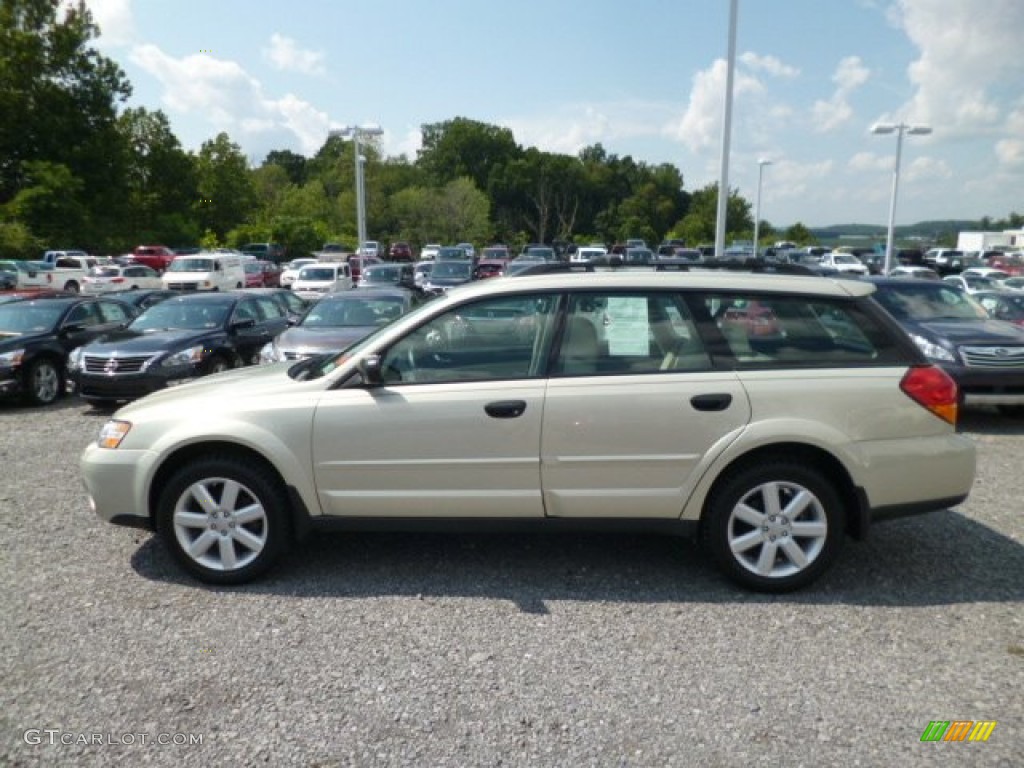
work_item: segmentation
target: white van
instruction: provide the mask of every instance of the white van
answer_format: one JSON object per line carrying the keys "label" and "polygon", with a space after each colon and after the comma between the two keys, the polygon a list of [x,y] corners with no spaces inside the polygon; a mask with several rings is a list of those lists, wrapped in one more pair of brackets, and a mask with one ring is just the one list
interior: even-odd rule
{"label": "white van", "polygon": [[292,284],[292,291],[301,298],[312,300],[316,300],[328,293],[346,290],[353,288],[353,282],[350,265],[346,262],[319,262],[315,264],[303,266]]}
{"label": "white van", "polygon": [[172,290],[197,291],[210,291],[231,290],[244,287],[246,279],[242,259],[239,255],[213,252],[202,252],[195,254],[176,256],[170,263],[161,278],[164,287]]}

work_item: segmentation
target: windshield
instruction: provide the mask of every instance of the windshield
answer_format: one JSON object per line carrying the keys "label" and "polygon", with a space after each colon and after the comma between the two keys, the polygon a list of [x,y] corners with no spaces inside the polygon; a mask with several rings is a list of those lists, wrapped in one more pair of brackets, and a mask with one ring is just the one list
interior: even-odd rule
{"label": "windshield", "polygon": [[214,271],[214,263],[213,259],[207,258],[193,258],[179,259],[177,258],[171,262],[166,271],[171,272],[210,272]]}
{"label": "windshield", "polygon": [[372,267],[364,270],[362,274],[362,278],[364,282],[389,283],[396,283],[400,281],[401,273],[399,267]]}
{"label": "windshield", "polygon": [[471,264],[468,262],[438,262],[431,271],[431,279],[440,278],[469,278],[471,274]]}
{"label": "windshield", "polygon": [[403,299],[396,297],[353,298],[349,297],[322,300],[313,306],[298,325],[305,328],[383,326],[402,315]]}
{"label": "windshield", "polygon": [[120,268],[116,267],[93,267],[88,274],[93,277],[115,277],[120,275]]}
{"label": "windshield", "polygon": [[336,281],[337,269],[329,267],[303,267],[298,274],[298,279],[304,281]]}
{"label": "windshield", "polygon": [[988,316],[986,310],[971,297],[956,288],[923,284],[907,284],[906,286],[884,285],[874,294],[877,300],[896,318],[920,321],[939,320],[972,320],[983,319]]}
{"label": "windshield", "polygon": [[841,264],[860,264],[859,260],[853,255],[842,253],[834,254],[834,262]]}
{"label": "windshield", "polygon": [[0,306],[0,333],[12,334],[39,333],[50,331],[55,327],[66,307],[64,303],[40,303],[15,301]]}
{"label": "windshield", "polygon": [[169,330],[173,329],[188,330],[207,330],[222,327],[233,305],[230,301],[216,302],[188,302],[180,301],[166,301],[153,305],[136,318],[129,326],[132,330],[141,331]]}

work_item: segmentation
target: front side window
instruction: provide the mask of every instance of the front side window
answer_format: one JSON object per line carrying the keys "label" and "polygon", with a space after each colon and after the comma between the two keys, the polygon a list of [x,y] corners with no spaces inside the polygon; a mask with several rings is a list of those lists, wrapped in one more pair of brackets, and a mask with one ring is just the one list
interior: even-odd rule
{"label": "front side window", "polygon": [[420,326],[387,350],[382,359],[385,384],[408,384],[519,379],[543,375],[557,298],[554,294],[495,297],[468,303],[452,309]]}

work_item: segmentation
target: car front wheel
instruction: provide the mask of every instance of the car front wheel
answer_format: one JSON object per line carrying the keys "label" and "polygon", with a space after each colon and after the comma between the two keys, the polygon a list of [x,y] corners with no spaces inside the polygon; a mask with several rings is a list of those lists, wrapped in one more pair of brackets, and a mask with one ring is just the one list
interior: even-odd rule
{"label": "car front wheel", "polygon": [[190,573],[202,581],[217,584],[241,584],[260,576],[278,560],[287,547],[289,532],[284,492],[259,467],[232,457],[223,456],[199,459],[181,468],[167,484],[160,496],[157,513],[158,531],[173,557]]}
{"label": "car front wheel", "polygon": [[56,401],[60,394],[61,384],[61,373],[57,363],[47,358],[41,358],[30,364],[26,370],[25,395],[28,402],[33,405],[48,405]]}
{"label": "car front wheel", "polygon": [[780,593],[800,588],[816,580],[835,559],[843,542],[845,526],[845,509],[836,491],[818,471],[790,461],[776,460],[746,467],[726,478],[712,493],[702,531],[705,545],[709,547],[723,572],[741,585],[759,591]]}

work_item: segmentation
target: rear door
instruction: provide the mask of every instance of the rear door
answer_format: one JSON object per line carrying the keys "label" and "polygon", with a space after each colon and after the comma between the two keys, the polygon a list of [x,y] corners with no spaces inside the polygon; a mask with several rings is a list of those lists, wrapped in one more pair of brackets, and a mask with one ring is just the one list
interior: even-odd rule
{"label": "rear door", "polygon": [[548,386],[541,443],[542,482],[547,516],[582,517],[677,518],[706,463],[735,439],[751,417],[748,400],[735,372],[714,370],[689,312],[679,296],[670,292],[653,291],[625,293],[579,293],[570,295],[557,358]]}

